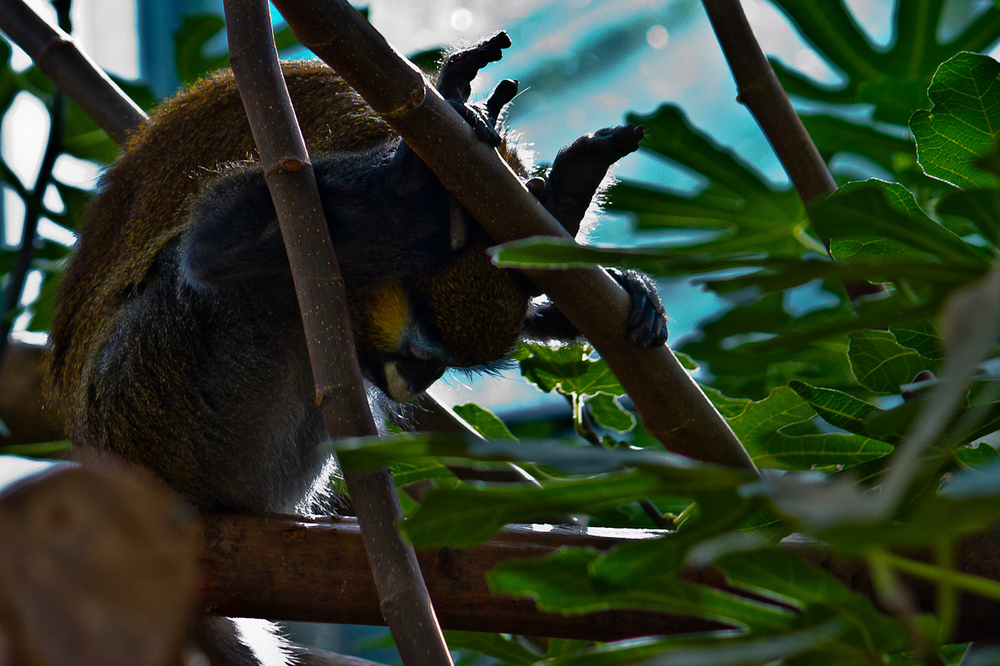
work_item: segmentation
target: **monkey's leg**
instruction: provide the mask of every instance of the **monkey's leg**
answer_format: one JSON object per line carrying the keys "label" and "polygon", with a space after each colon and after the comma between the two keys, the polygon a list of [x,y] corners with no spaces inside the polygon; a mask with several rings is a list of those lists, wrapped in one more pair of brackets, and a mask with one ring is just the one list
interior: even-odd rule
{"label": "monkey's leg", "polygon": [[[578,232],[580,223],[610,166],[619,159],[636,150],[644,134],[642,126],[629,125],[612,128],[606,128],[580,138],[560,151],[554,162],[547,179],[532,178],[527,185],[545,207],[573,236]],[[638,346],[651,347],[662,345],[667,339],[666,315],[653,281],[640,271],[610,268],[605,270],[629,293],[631,304],[626,323],[626,332],[630,341]],[[531,337],[571,339],[578,335],[576,329],[552,303],[539,307],[526,323],[526,333]]]}
{"label": "monkey's leg", "polygon": [[559,152],[546,179],[532,179],[527,185],[545,207],[575,237],[586,211],[611,165],[626,155],[637,150],[644,135],[643,126],[629,125],[603,129],[581,137]]}

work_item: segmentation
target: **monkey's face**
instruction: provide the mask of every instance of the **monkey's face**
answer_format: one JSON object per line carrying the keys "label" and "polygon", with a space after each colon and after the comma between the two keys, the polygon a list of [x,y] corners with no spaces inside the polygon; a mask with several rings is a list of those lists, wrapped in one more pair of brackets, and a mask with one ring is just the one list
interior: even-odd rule
{"label": "monkey's face", "polygon": [[356,328],[360,363],[366,376],[394,401],[406,402],[420,395],[450,367],[476,372],[494,370],[505,361],[521,336],[530,297],[520,275],[494,267],[485,251],[489,243],[484,234],[474,234],[474,238],[453,259],[435,270],[406,281],[383,284],[367,297]]}
{"label": "monkey's face", "polygon": [[448,365],[445,352],[436,337],[422,321],[412,294],[400,282],[391,282],[381,286],[367,299],[358,332],[359,361],[365,375],[387,395],[398,402],[407,402],[421,394],[435,381],[443,375]]}

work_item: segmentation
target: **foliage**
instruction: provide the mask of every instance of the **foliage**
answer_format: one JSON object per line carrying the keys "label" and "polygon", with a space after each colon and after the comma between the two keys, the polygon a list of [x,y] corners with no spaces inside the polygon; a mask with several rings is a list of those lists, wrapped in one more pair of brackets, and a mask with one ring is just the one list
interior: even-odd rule
{"label": "foliage", "polygon": [[[1000,400],[996,372],[1000,293],[996,110],[1000,107],[1000,64],[977,53],[1000,37],[1000,10],[990,7],[946,44],[936,41],[943,2],[909,3],[895,14],[895,41],[886,51],[873,48],[839,2],[775,1],[802,34],[845,78],[837,89],[824,88],[776,61],[778,76],[794,96],[826,111],[804,118],[825,158],[852,152],[892,179],[870,177],[847,183],[807,211],[793,191],[773,187],[734,155],[691,126],[680,109],[669,106],[630,119],[647,127],[646,151],[696,174],[705,186],[689,194],[626,182],[612,188],[610,206],[668,241],[631,248],[582,248],[560,241],[533,239],[498,247],[494,257],[503,266],[552,269],[597,264],[636,267],[672,280],[692,276],[731,305],[679,349],[698,364],[702,385],[765,474],[758,479],[669,456],[637,423],[624,419],[628,398],[592,348],[528,346],[518,355],[523,376],[538,388],[569,399],[577,433],[605,448],[586,447],[578,438],[512,441],[493,414],[466,406],[461,413],[478,431],[505,439],[471,442],[433,436],[338,444],[346,467],[434,457],[485,466],[514,460],[534,474],[540,486],[450,485],[428,493],[403,523],[404,532],[419,546],[466,546],[486,539],[505,524],[561,514],[587,515],[592,525],[650,528],[649,517],[634,504],[646,498],[674,519],[675,530],[606,551],[561,550],[544,559],[506,562],[488,575],[494,591],[533,598],[541,608],[568,614],[608,608],[639,608],[711,618],[733,628],[732,632],[591,645],[553,656],[503,636],[477,647],[505,663],[626,664],[635,663],[794,664],[926,663],[928,650],[955,664],[965,647],[947,645],[954,631],[958,590],[1000,599],[1000,583],[954,572],[951,554],[961,538],[993,522],[1000,511],[997,452]],[[834,552],[866,561],[882,598],[893,599],[902,572],[937,583],[940,597],[934,614],[902,609],[890,616],[777,542],[791,532],[826,542]],[[726,591],[692,584],[681,575],[685,566],[709,564],[726,576]],[[882,285],[852,304],[843,282]],[[913,561],[905,554],[914,547],[931,547],[938,557],[931,565]],[[856,113],[857,103],[869,104],[869,116]]]}
{"label": "foliage", "polygon": [[[1000,290],[1000,160],[997,149],[1000,65],[980,53],[1000,37],[1000,9],[990,6],[947,42],[938,41],[944,0],[898,3],[891,47],[874,48],[840,1],[773,0],[811,46],[841,73],[842,84],[824,88],[778,61],[772,63],[786,91],[813,110],[804,122],[826,160],[851,153],[876,176],[842,184],[834,194],[807,211],[793,191],[772,186],[743,161],[692,126],[676,106],[629,118],[647,127],[646,152],[696,174],[705,185],[693,194],[622,182],[611,190],[610,208],[631,215],[640,233],[654,230],[669,241],[636,248],[586,248],[540,239],[511,244],[495,251],[501,265],[552,269],[596,263],[637,267],[668,279],[693,278],[730,304],[678,349],[764,474],[701,465],[665,452],[632,414],[625,392],[602,360],[587,345],[525,346],[516,354],[524,378],[542,391],[561,395],[570,403],[575,432],[562,438],[557,429],[508,424],[476,404],[455,411],[488,440],[406,435],[335,443],[345,468],[392,463],[398,485],[421,481],[435,487],[418,502],[408,499],[404,533],[419,546],[465,546],[486,540],[505,525],[572,513],[600,526],[652,529],[645,507],[653,506],[673,521],[674,530],[604,552],[567,548],[542,559],[505,562],[488,575],[496,593],[533,598],[541,608],[569,614],[609,608],[640,608],[714,619],[730,631],[599,644],[552,640],[545,647],[507,635],[450,633],[451,646],[494,657],[504,664],[790,664],[927,663],[927,649],[956,664],[965,648],[951,645],[959,591],[1000,599],[1000,583],[955,572],[951,555],[959,539],[993,522],[1000,511],[1000,377],[996,377]],[[940,596],[935,614],[886,613],[778,542],[792,532],[825,541],[835,553],[866,561],[881,595],[891,599],[902,573],[937,583]],[[176,39],[178,70],[187,82],[226,62],[205,54],[204,44],[222,25],[205,17],[188,21]],[[99,163],[112,159],[117,149],[73,106],[60,141],[63,153]],[[71,229],[85,198],[81,191],[49,177],[65,208],[53,211],[2,163],[0,180],[47,218]],[[477,484],[458,481],[442,464],[454,460],[485,468],[514,461],[535,478],[533,484]],[[0,111],[7,113],[16,94],[26,92],[51,105],[53,87],[33,68],[18,72],[8,66],[0,75]],[[726,577],[725,591],[684,580],[684,567],[709,565]],[[67,250],[46,240],[35,252],[35,267],[49,274]],[[877,283],[883,290],[851,303],[842,283]],[[913,547],[930,547],[937,560],[922,564],[905,555]],[[13,252],[2,248],[0,273],[12,269]],[[145,107],[152,101],[147,91],[127,88]],[[45,328],[45,302],[41,302],[34,327]]]}

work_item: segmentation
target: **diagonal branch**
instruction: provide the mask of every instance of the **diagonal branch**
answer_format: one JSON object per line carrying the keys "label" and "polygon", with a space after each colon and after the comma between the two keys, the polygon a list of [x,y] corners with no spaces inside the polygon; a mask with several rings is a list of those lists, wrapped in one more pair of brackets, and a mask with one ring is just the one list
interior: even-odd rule
{"label": "diagonal branch", "polygon": [[[275,2],[300,41],[327,62],[393,127],[495,240],[505,242],[535,235],[568,236],[563,228],[524,187],[493,149],[478,141],[469,126],[411,64],[404,59],[344,0],[281,0]],[[628,343],[624,327],[630,300],[624,290],[599,268],[525,272],[596,347],[630,395],[646,427],[669,450],[703,461],[750,469],[756,468],[731,429],[666,346],[655,349],[640,349]]]}
{"label": "diagonal branch", "polygon": [[94,62],[77,48],[71,36],[60,29],[50,25],[19,0],[0,0],[0,29],[32,58],[39,70],[55,82],[57,86],[120,145],[124,144],[130,132],[146,120],[146,115]]}
{"label": "diagonal branch", "polygon": [[[703,4],[728,62],[739,90],[738,100],[750,110],[767,138],[803,202],[808,206],[821,200],[836,189],[836,184],[825,163],[758,44],[748,23],[739,0],[703,0]],[[844,288],[852,302],[865,295],[882,291],[882,286],[861,282],[844,282]]]}

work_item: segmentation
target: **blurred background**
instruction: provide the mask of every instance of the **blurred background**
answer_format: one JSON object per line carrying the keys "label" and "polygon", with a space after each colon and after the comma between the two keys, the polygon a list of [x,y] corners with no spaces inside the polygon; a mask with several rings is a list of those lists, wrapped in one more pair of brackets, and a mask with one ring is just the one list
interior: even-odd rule
{"label": "blurred background", "polygon": [[[625,122],[626,113],[650,114],[665,102],[681,106],[693,126],[736,154],[775,188],[787,188],[787,178],[749,112],[736,101],[736,87],[699,0],[433,0],[374,0],[366,6],[371,22],[403,53],[412,54],[473,41],[502,29],[509,32],[514,45],[479,78],[480,95],[504,78],[518,79],[521,92],[508,111],[508,121],[541,163],[550,162],[560,148],[582,134]],[[73,0],[71,16],[73,34],[83,50],[119,79],[135,82],[153,93],[141,103],[172,94],[210,63],[225,64],[225,36],[221,26],[222,0]],[[448,405],[475,401],[512,422],[538,420],[570,410],[564,398],[541,393],[512,373],[510,377],[448,377],[431,392]],[[743,0],[744,9],[765,52],[821,87],[836,88],[845,77],[802,39],[777,6],[764,0]],[[16,93],[5,108],[0,139],[3,161],[26,189],[35,182],[48,138],[50,115],[42,99],[26,91]],[[74,241],[71,222],[43,215],[38,227],[40,252],[20,297],[21,311],[13,322],[14,338],[24,341],[44,343],[47,305],[54,286],[43,261],[58,261]],[[671,319],[672,345],[699,337],[699,324],[730,304],[684,279],[661,280],[661,292]],[[113,158],[113,146],[60,154],[42,201],[54,213],[66,212],[68,199],[93,187],[103,162]],[[704,188],[705,179],[676,165],[640,152],[621,161],[615,177],[688,193]],[[352,652],[380,660],[391,658],[375,649],[361,650],[359,641],[387,642],[386,634],[365,628],[295,626],[294,637],[332,650]],[[887,49],[893,44],[893,17],[901,0],[843,0],[876,48]],[[630,216],[603,213],[589,235],[590,243],[639,246],[662,241],[664,232],[635,232]],[[8,177],[3,185],[1,250],[8,254],[22,242],[25,199]],[[992,0],[947,0],[938,38],[945,41],[994,5]],[[836,157],[831,167],[838,178],[891,176],[877,164],[858,157]],[[31,61],[14,45],[10,59],[13,71],[26,71]],[[874,124],[869,106],[857,104],[839,110]],[[28,4],[55,23],[55,14],[49,3],[34,0]],[[823,111],[822,103],[794,100],[803,111]],[[285,57],[309,57],[291,46],[282,52]]]}

